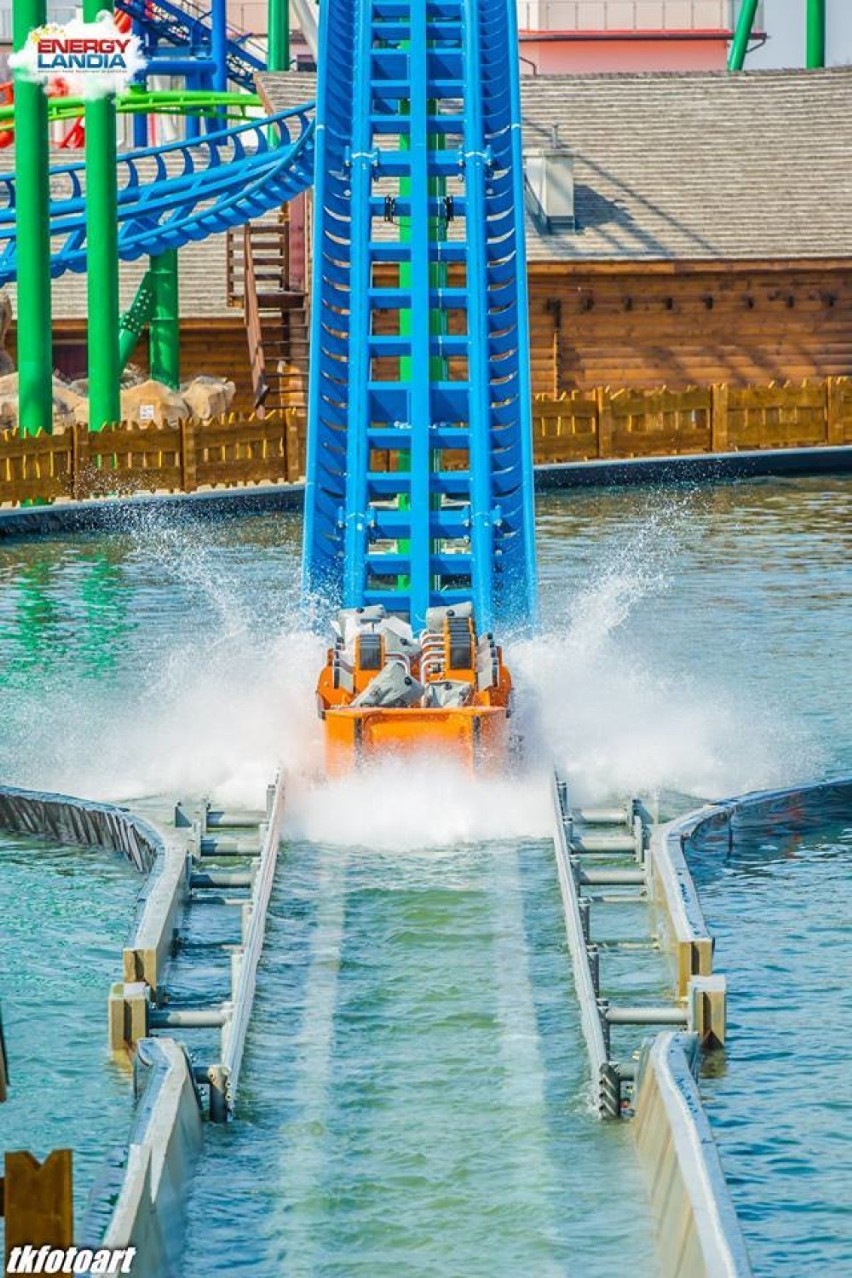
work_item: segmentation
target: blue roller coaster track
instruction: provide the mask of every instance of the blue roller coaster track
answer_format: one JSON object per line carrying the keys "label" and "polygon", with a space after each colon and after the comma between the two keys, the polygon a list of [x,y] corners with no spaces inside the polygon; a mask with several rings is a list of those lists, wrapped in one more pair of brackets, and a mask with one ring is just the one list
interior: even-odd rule
{"label": "blue roller coaster track", "polygon": [[[192,139],[127,153],[119,158],[119,255],[126,260],[156,255],[242,224],[274,208],[310,186],[313,179],[313,116],[312,103],[259,120],[251,120]],[[54,278],[69,270],[82,273],[86,268],[85,163],[79,161],[51,168],[51,272]],[[17,229],[14,174],[0,175],[0,285],[16,278]]]}
{"label": "blue roller coaster track", "polygon": [[382,604],[421,627],[428,607],[472,600],[479,630],[533,623],[536,598],[519,74],[515,0],[329,0],[322,5],[316,128],[315,235],[303,578],[305,593],[347,606]]}
{"label": "blue roller coaster track", "polygon": [[[167,145],[134,151],[119,159],[119,253],[125,259],[152,256],[244,223],[296,195],[315,181],[315,237],[303,578],[305,593],[347,606],[381,603],[421,627],[430,606],[472,601],[479,629],[530,625],[535,618],[536,586],[519,74],[515,0],[328,0],[321,10],[319,78],[315,120],[311,104]],[[86,270],[84,164],[79,162],[52,168],[51,274]],[[16,274],[15,180],[0,176],[0,284]],[[161,0],[143,12],[171,40],[202,19]],[[256,69],[240,42],[228,41],[229,73],[253,74]],[[120,0],[135,18],[137,0]]]}

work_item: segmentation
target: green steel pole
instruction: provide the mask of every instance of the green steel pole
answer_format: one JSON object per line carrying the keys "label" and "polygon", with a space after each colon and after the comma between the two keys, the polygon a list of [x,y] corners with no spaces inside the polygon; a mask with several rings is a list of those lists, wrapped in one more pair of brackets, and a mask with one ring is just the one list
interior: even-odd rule
{"label": "green steel pole", "polygon": [[289,69],[290,61],[290,21],[288,0],[268,0],[268,71],[284,71]]}
{"label": "green steel pole", "polygon": [[810,69],[825,67],[825,55],[826,17],[825,0],[808,0],[807,7],[806,52],[806,66]]}
{"label": "green steel pole", "polygon": [[[98,432],[106,424],[120,420],[119,303],[119,266],[118,249],[115,97],[111,93],[85,103],[85,149],[86,185],[88,329],[89,430]],[[94,22],[102,10],[113,11],[113,0],[84,0],[84,21]]]}
{"label": "green steel pole", "polygon": [[[436,262],[429,265],[429,288],[441,288],[447,286],[447,266]],[[430,355],[429,360],[430,380],[446,380],[449,374],[447,362],[443,357]],[[429,244],[447,240],[446,225],[441,218],[429,216]],[[429,330],[432,336],[446,335],[445,317],[440,308],[430,308]],[[428,183],[428,196],[440,199],[446,194],[446,181],[442,178],[429,178]],[[399,329],[401,337],[410,335],[412,327],[412,315],[409,309],[399,311]],[[399,240],[404,243],[410,240],[410,216],[399,216]],[[399,285],[404,288],[411,286],[411,263],[401,263],[399,269]],[[400,380],[410,380],[412,368],[412,356],[401,356],[400,361]],[[399,178],[399,193],[401,197],[411,197],[411,179]],[[444,150],[444,135],[428,135],[428,146]],[[434,449],[429,457],[432,471],[440,468],[440,454]],[[410,134],[400,134],[400,150],[410,150]],[[400,494],[398,507],[402,510],[411,508],[409,496]],[[408,470],[410,466],[407,456],[401,455],[396,462],[400,470]],[[398,578],[398,587],[404,590],[410,586],[410,578],[406,575]],[[409,553],[410,541],[401,539],[398,546],[401,553]],[[402,101],[399,114],[410,114],[410,102]],[[437,103],[430,101],[427,108],[434,113],[437,109]],[[405,41],[403,47],[408,48],[411,42]]]}
{"label": "green steel pole", "polygon": [[149,323],[150,363],[150,376],[175,390],[179,389],[180,377],[179,293],[178,286],[178,250],[169,250],[150,260],[150,278],[153,290],[153,309]]}
{"label": "green steel pole", "polygon": [[746,53],[756,14],[758,4],[758,0],[743,0],[729,54],[728,63],[728,69],[732,71],[738,71],[743,69]]}
{"label": "green steel pole", "polygon": [[[49,216],[50,212],[47,97],[41,85],[27,82],[15,73],[15,161],[18,240],[17,245],[17,333],[19,380],[19,426],[22,434],[33,435],[41,431],[52,433],[52,356]],[[13,0],[14,50],[22,49],[30,31],[46,22],[46,0]]]}

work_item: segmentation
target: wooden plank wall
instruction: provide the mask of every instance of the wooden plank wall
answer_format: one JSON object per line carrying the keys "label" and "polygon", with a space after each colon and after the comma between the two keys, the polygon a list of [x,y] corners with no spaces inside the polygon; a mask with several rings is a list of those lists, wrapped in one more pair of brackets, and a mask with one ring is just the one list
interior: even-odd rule
{"label": "wooden plank wall", "polygon": [[303,477],[305,466],[305,427],[293,411],[272,413],[263,418],[230,415],[208,421],[188,419],[178,424],[120,423],[93,434],[79,424],[71,430],[26,439],[13,431],[0,433],[0,503],[18,503],[31,499],[88,498],[111,494],[126,495],[140,491],[192,492],[199,488],[295,481]]}
{"label": "wooden plank wall", "polygon": [[533,405],[533,433],[536,462],[550,463],[606,458],[654,457],[785,448],[852,444],[852,379],[830,379],[819,382],[773,383],[767,386],[745,387],[722,385],[674,390],[666,387],[643,391],[626,389],[564,392],[559,398],[538,396]]}
{"label": "wooden plank wall", "polygon": [[[828,379],[821,382],[800,382],[751,387],[720,385],[673,390],[665,387],[644,391],[602,388],[537,398],[533,404],[533,438],[536,463],[572,462],[598,458],[653,457],[761,449],[852,444],[852,379]],[[214,421],[186,420],[176,426],[121,423],[91,435],[84,427],[31,438],[10,430],[0,434],[0,504],[145,491],[193,491],[197,488],[297,481],[305,475],[305,415],[290,409],[260,418],[232,413]],[[393,453],[376,452],[371,465],[380,470],[396,467]],[[447,454],[444,465],[458,464],[459,457]]]}
{"label": "wooden plank wall", "polygon": [[568,264],[533,264],[530,268],[530,317],[533,390],[541,395],[605,385],[615,388],[683,387],[719,383],[741,385],[852,374],[852,274],[848,265],[814,264],[775,269],[739,268],[723,264],[707,270],[659,270],[652,263],[640,269],[601,265],[581,270]]}
{"label": "wooden plank wall", "polygon": [[[575,389],[591,390],[598,386],[629,389],[665,386],[675,389],[720,383],[736,386],[852,374],[852,274],[847,263],[782,264],[773,268],[720,263],[705,269],[682,263],[664,268],[654,262],[628,269],[623,263],[576,267],[573,263],[532,263],[529,272],[532,387],[535,393],[553,396]],[[210,319],[181,321],[183,378],[204,374],[231,378],[236,384],[235,412],[252,411],[251,375],[241,310]],[[56,366],[73,377],[85,372],[85,320],[58,320],[55,329]],[[378,331],[397,332],[399,315],[389,311],[379,319]],[[147,338],[142,339],[132,361],[147,370]],[[377,376],[396,375],[390,361],[377,362]],[[463,376],[459,361],[452,361],[451,376]],[[460,331],[461,316],[451,318],[451,331]],[[458,268],[452,269],[451,284],[462,282]]]}

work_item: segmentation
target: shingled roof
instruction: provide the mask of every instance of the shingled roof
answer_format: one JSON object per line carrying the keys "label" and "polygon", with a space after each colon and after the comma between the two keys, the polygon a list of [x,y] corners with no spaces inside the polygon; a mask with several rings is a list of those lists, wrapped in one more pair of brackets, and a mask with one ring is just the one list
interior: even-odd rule
{"label": "shingled roof", "polygon": [[[523,77],[524,147],[549,146],[555,124],[559,139],[574,155],[576,229],[543,235],[528,219],[528,255],[531,261],[611,261],[838,258],[852,255],[852,68],[815,71]],[[313,77],[291,73],[259,75],[260,92],[275,111],[300,103],[313,92]]]}
{"label": "shingled roof", "polygon": [[[522,79],[525,147],[549,146],[554,126],[574,157],[576,229],[544,234],[527,219],[528,256],[531,262],[625,262],[852,258],[852,67],[816,71],[532,77]],[[224,235],[188,245],[180,254],[181,315],[197,317],[226,314]],[[290,72],[259,75],[258,87],[272,111],[297,106],[315,97],[315,76]],[[68,274],[54,282],[54,314],[57,318],[85,316],[85,277]],[[122,305],[128,305],[147,262],[122,263]],[[13,151],[0,152],[0,171],[12,165]]]}

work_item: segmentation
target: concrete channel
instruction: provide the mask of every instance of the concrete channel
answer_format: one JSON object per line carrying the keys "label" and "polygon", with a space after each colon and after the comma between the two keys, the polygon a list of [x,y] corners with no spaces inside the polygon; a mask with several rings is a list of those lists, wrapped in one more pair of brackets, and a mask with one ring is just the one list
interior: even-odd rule
{"label": "concrete channel", "polygon": [[[712,972],[713,946],[684,855],[684,842],[702,832],[731,835],[738,823],[817,822],[827,806],[852,801],[852,779],[759,793],[708,806],[662,826],[655,826],[643,804],[635,800],[594,810],[571,809],[564,783],[553,777],[554,850],[598,1113],[602,1119],[632,1117],[639,1159],[645,1167],[663,1278],[749,1278],[750,1261],[697,1086],[703,1052],[725,1044],[725,977]],[[82,1245],[139,1248],[135,1272],[142,1278],[179,1271],[184,1206],[203,1138],[203,1088],[207,1088],[211,1118],[225,1118],[234,1108],[278,850],[285,797],[284,781],[280,776],[268,789],[265,811],[232,814],[214,809],[207,798],[176,809],[173,827],[118,806],[8,787],[0,787],[0,828],[13,833],[120,851],[146,877],[129,941],[122,954],[123,976],[109,991],[109,1031],[112,1049],[132,1053],[137,1106],[126,1157],[95,1193],[82,1228]],[[601,952],[591,935],[591,907],[631,896],[650,905],[659,928],[655,942],[670,964],[671,1001],[667,1004],[614,1007],[601,997]],[[232,950],[231,998],[222,1004],[175,1010],[162,1002],[166,971],[173,960],[177,926],[197,893],[228,892],[218,900],[239,910],[241,939]],[[204,1027],[221,1030],[219,1059],[193,1069],[185,1043],[166,1031]],[[609,1033],[613,1025],[659,1029],[626,1059],[614,1056]]]}
{"label": "concrete channel", "polygon": [[[82,1246],[138,1249],[134,1269],[137,1278],[160,1278],[180,1271],[185,1203],[201,1145],[206,1093],[210,1119],[224,1121],[234,1110],[279,846],[285,795],[283,775],[267,788],[265,810],[233,814],[213,809],[206,797],[185,809],[178,804],[173,827],[166,827],[128,809],[60,795],[0,786],[0,827],[7,832],[120,852],[147,878],[138,896],[136,918],[122,956],[123,979],[112,985],[108,998],[108,1042],[114,1055],[128,1054],[133,1066],[136,1113],[123,1166],[107,1172],[90,1200],[82,1230]],[[211,889],[230,893],[215,899],[237,911],[239,938],[230,948],[231,996],[225,1003],[173,1011],[164,1002],[166,973],[174,961],[177,931],[196,894],[208,896]],[[213,1027],[220,1029],[220,1050],[208,1064],[194,1067],[183,1040],[154,1032]],[[219,869],[222,859],[231,865],[236,857],[248,869]]]}
{"label": "concrete channel", "polygon": [[[752,1272],[746,1246],[696,1084],[702,1053],[725,1046],[726,983],[724,977],[712,973],[713,946],[677,835],[667,826],[655,827],[644,804],[638,798],[589,810],[570,808],[567,785],[555,774],[552,786],[554,845],[569,944],[598,1114],[603,1119],[633,1118],[638,1152],[646,1172],[663,1278],[749,1278]],[[650,907],[659,933],[646,939],[670,959],[671,1000],[664,1004],[614,1005],[602,996],[602,965],[608,955],[592,937],[592,909],[645,900]],[[611,1032],[614,1025],[659,1030],[626,1060],[613,1052]],[[607,947],[637,947],[642,941],[616,938]]]}

